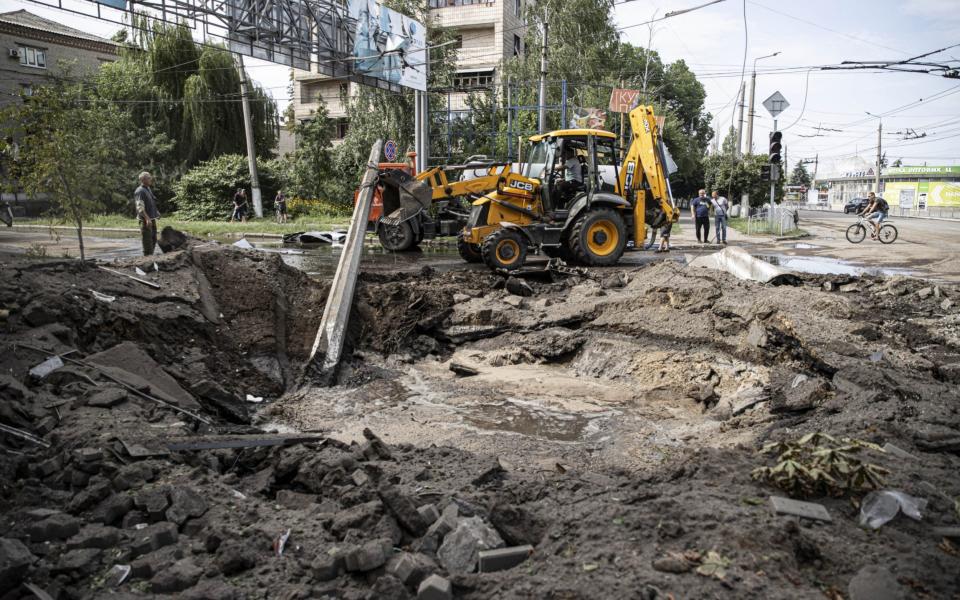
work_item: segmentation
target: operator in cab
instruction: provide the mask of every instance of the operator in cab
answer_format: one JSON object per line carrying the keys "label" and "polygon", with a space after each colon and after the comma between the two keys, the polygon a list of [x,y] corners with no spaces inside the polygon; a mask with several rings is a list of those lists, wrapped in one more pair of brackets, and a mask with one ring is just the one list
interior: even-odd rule
{"label": "operator in cab", "polygon": [[562,164],[554,169],[554,172],[558,172],[563,173],[563,179],[557,182],[556,188],[561,198],[567,200],[571,199],[576,192],[584,189],[583,167],[577,158],[572,147],[564,146],[562,153]]}

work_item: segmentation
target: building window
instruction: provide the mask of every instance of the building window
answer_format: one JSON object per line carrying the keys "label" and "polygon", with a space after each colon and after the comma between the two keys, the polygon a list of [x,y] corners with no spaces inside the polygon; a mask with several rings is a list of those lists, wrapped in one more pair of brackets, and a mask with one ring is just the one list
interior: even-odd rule
{"label": "building window", "polygon": [[39,68],[46,68],[45,50],[26,46],[19,46],[18,49],[20,65]]}
{"label": "building window", "polygon": [[335,135],[336,139],[342,139],[346,136],[349,129],[349,122],[347,118],[337,118],[335,124]]}
{"label": "building window", "polygon": [[514,34],[514,41],[513,56],[518,57],[522,57],[522,43],[521,39],[518,35]]}
{"label": "building window", "polygon": [[485,71],[481,72],[457,73],[454,76],[453,85],[455,89],[461,90],[465,90],[488,87],[492,86],[494,82],[494,71]]}
{"label": "building window", "polygon": [[516,16],[518,17],[522,16],[522,0],[514,0],[515,12]]}
{"label": "building window", "polygon": [[430,0],[429,5],[431,9],[436,9],[449,7],[474,5],[485,4],[492,4],[495,0]]}
{"label": "building window", "polygon": [[339,88],[339,92],[340,98],[347,98],[349,94],[349,84],[344,82],[345,83],[340,83]]}

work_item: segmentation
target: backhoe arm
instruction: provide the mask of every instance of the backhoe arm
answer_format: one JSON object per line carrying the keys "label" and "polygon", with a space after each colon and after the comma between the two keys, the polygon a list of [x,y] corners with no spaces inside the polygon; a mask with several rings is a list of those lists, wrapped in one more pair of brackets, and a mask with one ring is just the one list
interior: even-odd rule
{"label": "backhoe arm", "polygon": [[[665,156],[657,120],[652,106],[638,106],[629,113],[632,132],[631,142],[624,159],[623,167],[620,172],[620,187],[628,197],[632,195],[634,199],[634,242],[637,247],[641,247],[646,237],[647,224],[671,221],[675,222],[680,215],[674,205],[669,183]],[[666,220],[657,217],[661,211]]]}
{"label": "backhoe arm", "polygon": [[510,171],[510,164],[497,164],[487,168],[487,174],[472,179],[460,181],[450,181],[448,173],[456,172],[458,176],[462,168],[455,168],[439,166],[417,174],[416,179],[425,182],[431,187],[433,201],[444,200],[464,196],[481,196],[496,189],[499,180],[506,177]]}

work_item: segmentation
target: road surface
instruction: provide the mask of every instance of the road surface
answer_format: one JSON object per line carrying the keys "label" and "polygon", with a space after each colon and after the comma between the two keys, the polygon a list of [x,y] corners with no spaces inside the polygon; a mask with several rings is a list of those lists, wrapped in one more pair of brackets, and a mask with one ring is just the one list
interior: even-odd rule
{"label": "road surface", "polygon": [[[743,247],[755,255],[790,269],[807,272],[852,274],[905,274],[942,281],[960,282],[960,222],[919,219],[892,219],[900,232],[896,243],[887,246],[868,239],[859,244],[850,244],[845,237],[846,228],[855,221],[855,216],[832,212],[800,211],[800,227],[810,233],[808,238],[776,241],[764,236],[748,236],[728,229],[728,244]],[[0,262],[5,253],[44,252],[48,257],[77,256],[76,237],[68,232],[56,232],[0,227]],[[680,260],[686,255],[695,256],[715,251],[721,246],[697,244],[690,212],[685,210],[672,236],[673,252],[669,255],[630,252],[623,262],[637,264],[653,260],[671,259]],[[438,268],[456,268],[460,261],[451,248],[426,249],[422,255],[406,254],[401,256],[375,257],[371,262],[399,269],[417,269],[425,263]],[[99,235],[85,237],[88,257],[106,259],[134,257],[139,254],[139,239],[130,233],[108,238]],[[308,272],[324,274],[336,263],[329,248],[322,248],[302,255],[284,256],[286,261]],[[713,243],[715,234],[711,223],[710,238]]]}

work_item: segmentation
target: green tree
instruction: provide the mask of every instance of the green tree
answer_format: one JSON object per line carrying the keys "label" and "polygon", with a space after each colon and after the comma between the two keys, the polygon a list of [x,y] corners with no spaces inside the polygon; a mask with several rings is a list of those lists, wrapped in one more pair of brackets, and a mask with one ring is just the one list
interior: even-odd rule
{"label": "green tree", "polygon": [[321,104],[318,110],[314,112],[311,119],[294,125],[294,132],[297,142],[296,150],[290,158],[289,174],[288,179],[290,188],[289,193],[302,198],[321,199],[330,199],[341,190],[331,184],[333,180],[333,168],[331,154],[331,131],[332,125],[327,115],[326,108]]}
{"label": "green tree", "polygon": [[[231,54],[227,49],[197,45],[187,24],[169,25],[137,16],[139,34],[131,46],[121,50],[120,60],[102,65],[97,76],[96,86],[101,98],[123,105],[140,129],[154,128],[176,143],[162,171],[174,178],[196,164],[222,154],[246,152],[240,91],[240,76]],[[271,156],[277,140],[277,111],[275,103],[260,86],[252,85],[250,101],[257,155],[266,159]]]}
{"label": "green tree", "polygon": [[[749,206],[754,207],[761,206],[769,202],[770,181],[762,179],[762,166],[768,164],[768,156],[750,154],[737,158],[731,153],[721,153],[708,156],[704,162],[704,187],[708,193],[715,190],[726,196],[732,203],[739,203],[744,193],[749,195]],[[776,201],[781,201],[783,196],[783,177],[777,183],[775,189]]]}
{"label": "green tree", "polygon": [[790,178],[790,185],[801,185],[809,187],[813,181],[803,162],[798,162],[798,163],[792,172]]}
{"label": "green tree", "polygon": [[61,80],[50,85],[38,87],[27,101],[9,106],[0,115],[0,122],[8,124],[6,134],[19,140],[19,159],[16,164],[17,177],[27,193],[33,195],[48,195],[54,206],[74,225],[77,234],[81,260],[85,260],[83,226],[86,219],[116,197],[125,186],[129,188],[133,179],[125,151],[137,134],[129,115],[112,104],[98,99],[81,84],[68,84]]}

